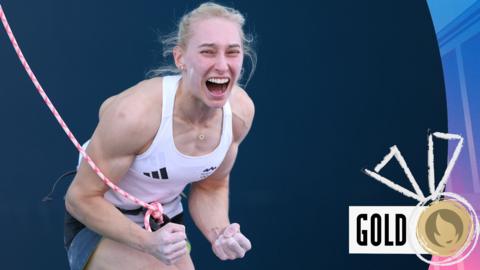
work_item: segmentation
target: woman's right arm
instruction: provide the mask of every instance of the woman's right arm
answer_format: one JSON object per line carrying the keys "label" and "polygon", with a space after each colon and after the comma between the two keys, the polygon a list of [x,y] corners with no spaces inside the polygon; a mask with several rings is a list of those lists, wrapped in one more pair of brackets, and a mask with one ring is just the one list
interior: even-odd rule
{"label": "woman's right arm", "polygon": [[[69,213],[89,228],[106,237],[152,255],[168,265],[173,264],[187,252],[185,227],[179,224],[169,223],[157,231],[152,233],[145,230],[126,217],[108,201],[104,199],[104,195],[108,188],[86,162],[82,162],[76,176],[67,192],[66,199],[66,208]],[[108,109],[102,112],[102,116],[87,148],[87,153],[101,170],[116,185],[130,167],[134,159],[150,142],[156,133],[158,127],[150,123],[159,123],[154,119],[149,119],[156,114],[148,109],[154,107],[157,111],[159,106],[148,106],[149,99],[145,99],[145,96],[133,97],[129,95],[114,98]]]}
{"label": "woman's right arm", "polygon": [[[149,140],[150,135],[147,128],[146,117],[144,117],[141,104],[134,104],[141,101],[130,98],[124,98],[115,102],[116,104],[104,112],[87,148],[87,153],[101,170],[112,182],[117,183],[130,167],[136,155]],[[67,192],[66,199],[66,209],[73,216],[91,229],[104,236],[145,252],[145,244],[148,240],[148,233],[126,217],[109,202],[104,199],[104,193],[109,189],[100,179],[87,163],[82,161],[76,176]]]}

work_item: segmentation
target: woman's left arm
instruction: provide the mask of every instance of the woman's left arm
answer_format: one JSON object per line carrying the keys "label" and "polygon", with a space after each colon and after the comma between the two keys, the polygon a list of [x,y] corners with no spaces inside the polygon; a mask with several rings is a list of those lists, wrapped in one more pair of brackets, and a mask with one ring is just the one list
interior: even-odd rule
{"label": "woman's left arm", "polygon": [[236,223],[231,224],[229,218],[228,210],[229,194],[229,184],[230,174],[237,156],[239,146],[248,133],[252,124],[254,113],[254,108],[253,103],[243,90],[240,91],[232,101],[233,123],[233,141],[222,163],[216,171],[212,175],[205,179],[192,184],[189,196],[188,202],[190,213],[196,225],[209,241],[215,254],[222,260],[231,259],[242,258],[247,251],[251,249],[251,243],[240,231],[240,226]]}

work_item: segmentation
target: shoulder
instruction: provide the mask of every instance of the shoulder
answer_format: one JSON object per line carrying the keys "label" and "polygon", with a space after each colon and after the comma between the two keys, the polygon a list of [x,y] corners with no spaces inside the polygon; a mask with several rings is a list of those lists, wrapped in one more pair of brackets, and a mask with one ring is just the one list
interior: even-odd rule
{"label": "shoulder", "polygon": [[104,101],[99,111],[99,116],[100,120],[94,135],[108,141],[108,144],[125,146],[127,148],[131,148],[135,152],[139,152],[147,144],[152,140],[156,133],[160,124],[162,107],[162,78],[155,78],[142,81],[117,95],[111,97]]}
{"label": "shoulder", "polygon": [[252,125],[255,112],[255,108],[254,104],[252,100],[248,95],[245,90],[238,86],[235,86],[233,90],[230,98],[230,102],[232,110],[232,121],[234,137],[234,141],[239,143],[245,138],[249,131]]}
{"label": "shoulder", "polygon": [[[147,80],[141,81],[135,85],[121,92],[106,99],[101,105],[99,111],[99,118],[101,119],[105,111],[109,110],[112,108],[116,108],[116,109],[128,107],[136,107],[139,103],[144,105],[148,105],[148,101],[152,101],[162,99],[162,87],[163,77],[157,77]],[[162,106],[161,102],[157,105]]]}

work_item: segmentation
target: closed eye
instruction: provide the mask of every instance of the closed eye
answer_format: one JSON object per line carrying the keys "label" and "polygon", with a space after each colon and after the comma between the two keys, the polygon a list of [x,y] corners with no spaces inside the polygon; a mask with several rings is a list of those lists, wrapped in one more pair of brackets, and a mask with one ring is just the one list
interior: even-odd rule
{"label": "closed eye", "polygon": [[215,52],[212,50],[203,50],[199,52],[202,54],[207,55],[213,55]]}
{"label": "closed eye", "polygon": [[239,50],[236,50],[232,51],[228,51],[227,54],[230,55],[234,55],[232,56],[240,54],[240,51]]}

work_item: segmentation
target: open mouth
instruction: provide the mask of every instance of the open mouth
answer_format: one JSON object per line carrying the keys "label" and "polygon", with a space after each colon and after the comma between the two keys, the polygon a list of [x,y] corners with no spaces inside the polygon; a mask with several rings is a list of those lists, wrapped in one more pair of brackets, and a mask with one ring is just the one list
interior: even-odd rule
{"label": "open mouth", "polygon": [[226,91],[228,87],[230,80],[229,78],[225,78],[211,77],[213,78],[209,78],[206,82],[206,86],[208,90],[213,96],[217,97],[221,97]]}

